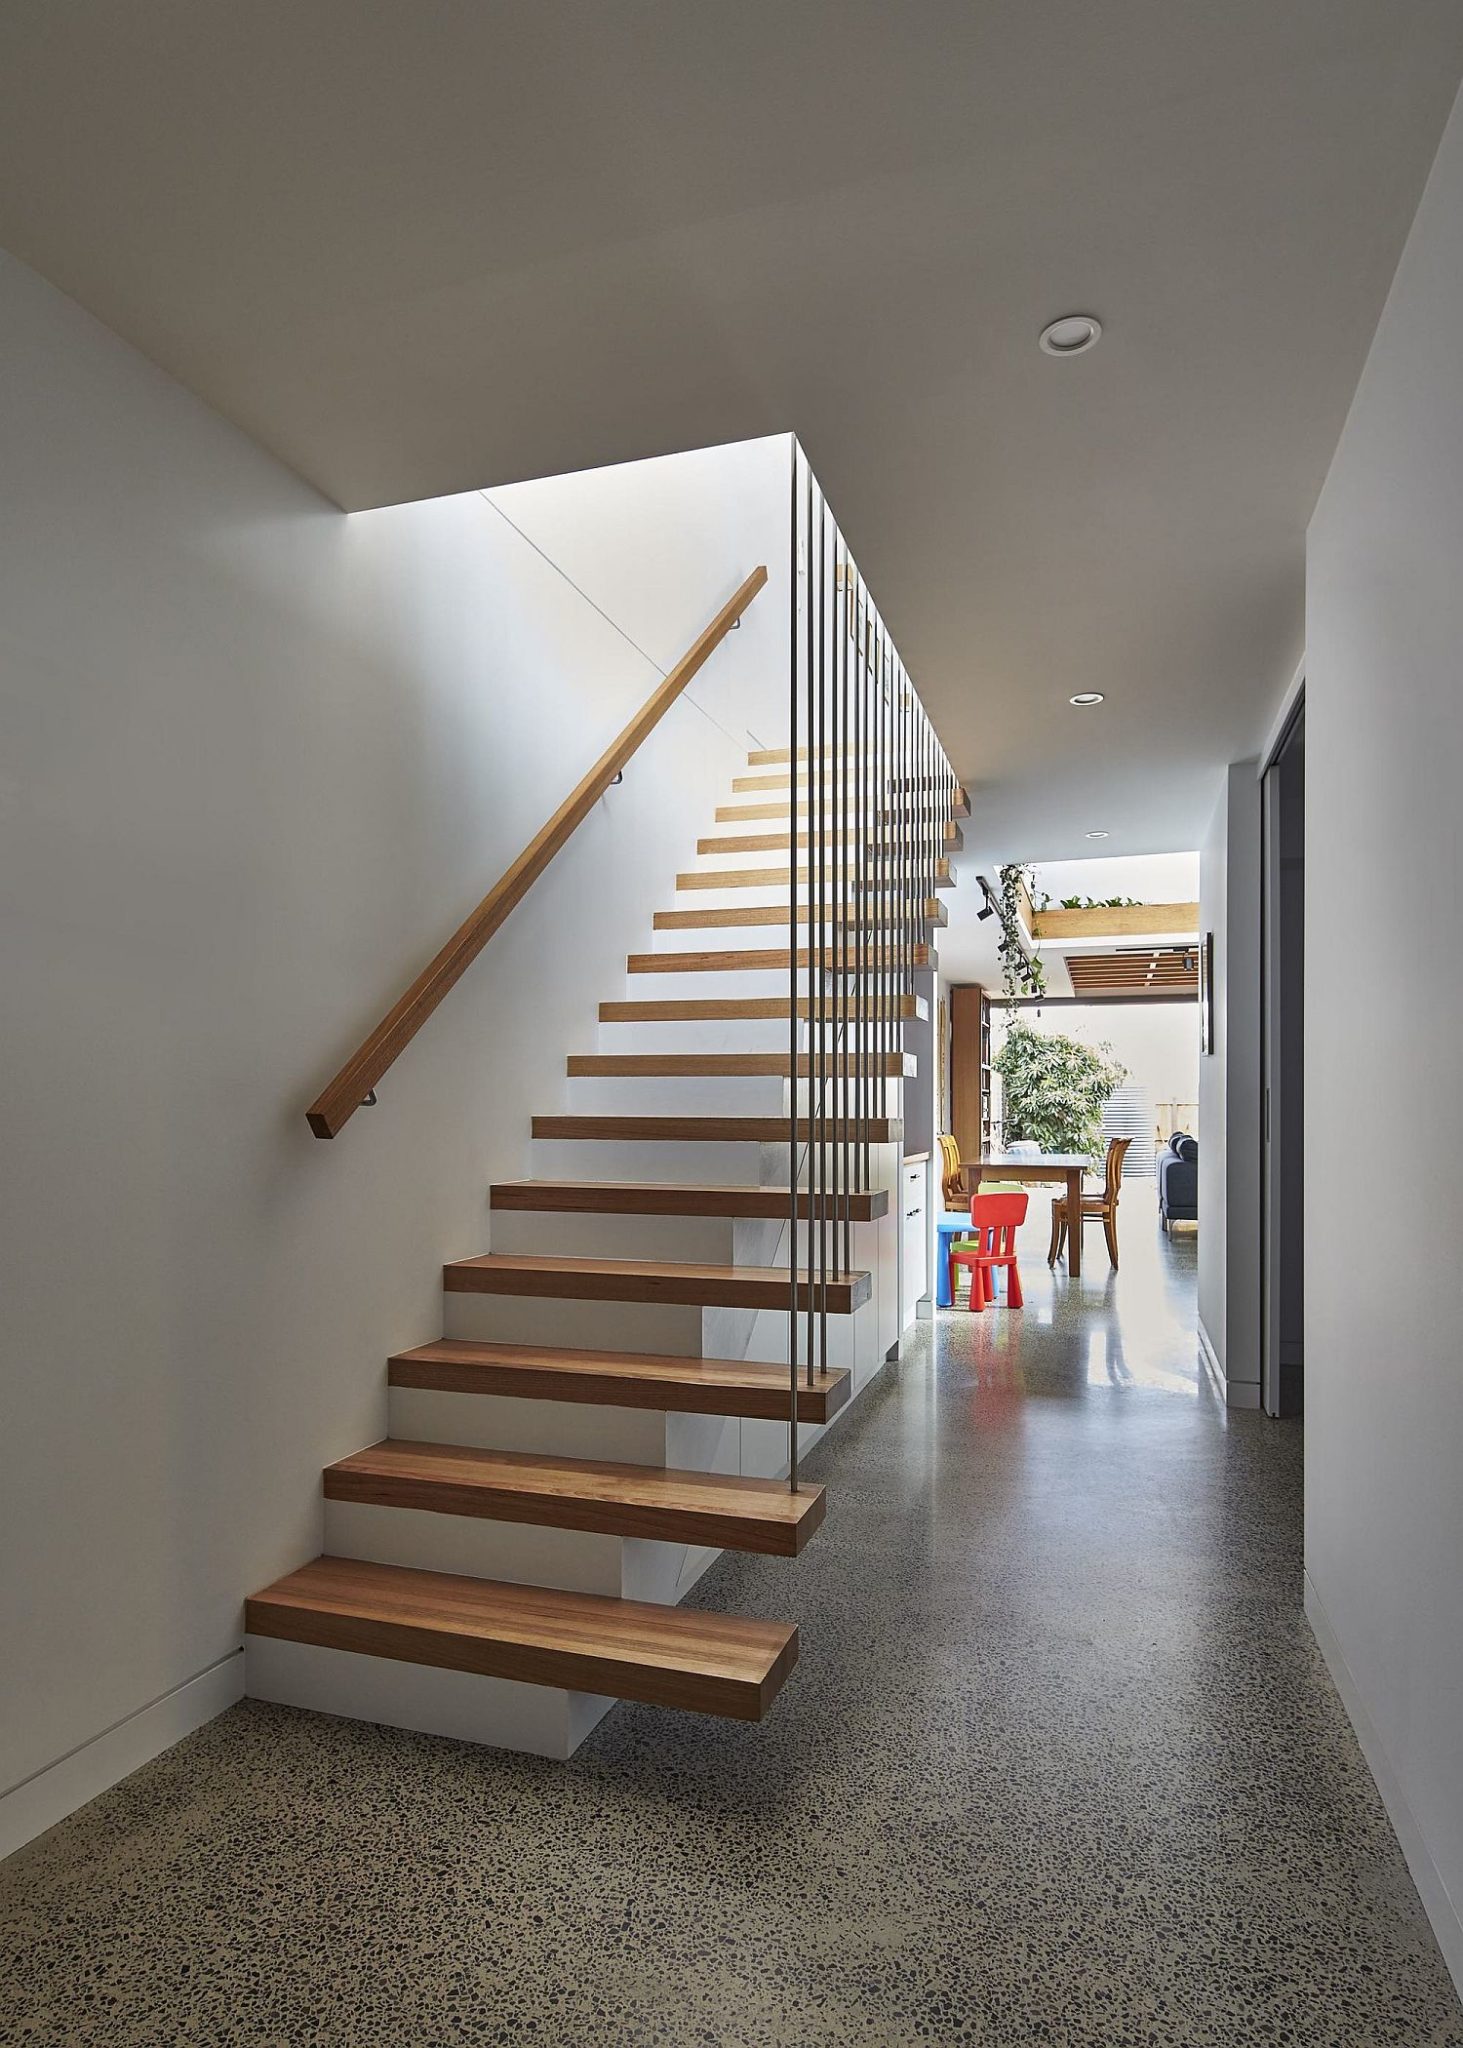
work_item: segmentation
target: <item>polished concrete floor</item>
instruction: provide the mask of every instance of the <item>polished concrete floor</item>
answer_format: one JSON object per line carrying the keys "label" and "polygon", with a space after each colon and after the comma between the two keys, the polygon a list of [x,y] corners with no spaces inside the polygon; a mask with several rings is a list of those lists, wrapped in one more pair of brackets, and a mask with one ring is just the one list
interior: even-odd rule
{"label": "polished concrete floor", "polygon": [[1112,1277],[1095,1236],[1080,1289],[1028,1256],[1028,1307],[929,1325],[818,1455],[831,1500],[826,1528],[799,1562],[726,1559],[699,1591],[704,1603],[800,1620],[803,1662],[768,1723],[748,1728],[622,1706],[568,1767],[257,1705],[235,1709],[0,1869],[0,2043],[540,2044],[540,2048],[775,2048],[1044,2043],[1053,2048],[1463,2048],[1463,2018],[1362,1760],[1300,1612],[1300,1434],[1218,1406],[1195,1363],[1193,1238],[1160,1239],[1141,1182],[1124,1199],[1124,1271]]}

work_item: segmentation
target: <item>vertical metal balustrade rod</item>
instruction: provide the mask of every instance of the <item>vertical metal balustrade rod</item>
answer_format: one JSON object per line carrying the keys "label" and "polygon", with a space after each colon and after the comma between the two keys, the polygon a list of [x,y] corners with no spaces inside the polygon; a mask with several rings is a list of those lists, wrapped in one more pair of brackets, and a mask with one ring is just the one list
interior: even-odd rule
{"label": "vertical metal balustrade rod", "polygon": [[839,985],[839,1056],[837,1070],[839,1130],[841,1146],[843,1201],[841,1268],[844,1273],[852,1272],[852,1063],[850,1039],[850,956],[864,912],[857,895],[850,851],[848,807],[849,690],[848,605],[847,556],[840,539],[839,575],[835,582],[836,650],[839,685],[839,707],[836,734],[837,791],[835,856],[842,876],[841,891],[852,903],[856,921],[851,930],[846,917],[843,925]]}
{"label": "vertical metal balustrade rod", "polygon": [[[805,1093],[807,1142],[805,1152],[807,1189],[805,1326],[807,1371],[811,1377],[815,1355],[815,1239],[818,1197],[816,1133],[811,1088]],[[807,753],[810,760],[816,746],[814,616],[815,571],[814,566],[813,479],[810,462],[807,466],[805,560],[806,658],[805,674]],[[810,1075],[819,999],[817,972],[819,936],[814,924],[817,899],[814,867],[816,836],[813,806],[809,789],[806,818],[808,844],[807,933],[808,957],[808,1042]],[[797,815],[798,765],[794,760],[790,780],[794,822]],[[795,1077],[791,1092],[795,1107],[800,1099]],[[794,923],[793,944],[797,944],[797,927]]]}
{"label": "vertical metal balustrade rod", "polygon": [[882,907],[887,868],[887,850],[883,828],[884,727],[882,693],[882,649],[876,614],[871,600],[869,610],[869,691],[872,728],[872,768],[870,794],[870,821],[872,864],[872,888],[868,908],[871,954],[870,999],[870,1079],[871,1115],[878,1120],[884,1112],[881,1060],[883,1012],[883,950]]}
{"label": "vertical metal balustrade rod", "polygon": [[886,1080],[883,1061],[888,960],[887,953],[887,917],[888,889],[892,871],[887,826],[888,728],[884,690],[885,657],[882,624],[875,618],[873,697],[877,729],[877,782],[875,811],[876,861],[875,896],[870,908],[876,953],[875,967],[874,1090],[877,1113],[881,1120],[887,1115]]}
{"label": "vertical metal balustrade rod", "polygon": [[894,1092],[889,1085],[889,1039],[893,1017],[893,979],[897,962],[897,930],[895,913],[900,876],[900,847],[895,820],[895,791],[900,760],[893,718],[893,648],[889,642],[889,629],[879,620],[879,710],[883,719],[883,804],[885,808],[885,886],[879,912],[883,938],[879,1032],[879,1084],[883,1114],[890,1115]]}
{"label": "vertical metal balustrade rod", "polygon": [[[910,940],[910,773],[904,705],[904,665],[892,644],[889,648],[889,687],[893,693],[893,784],[895,792],[895,906],[895,974],[889,1007],[889,1055],[893,1055],[904,1001],[904,980]],[[889,1092],[900,1108],[900,1118],[904,1118],[904,1088],[894,1080]]]}
{"label": "vertical metal balustrade rod", "polygon": [[938,873],[933,848],[934,778],[934,763],[931,745],[931,729],[922,705],[918,705],[919,727],[921,739],[922,774],[924,793],[922,816],[923,867],[925,872],[930,901],[937,899]]}
{"label": "vertical metal balustrade rod", "polygon": [[918,902],[927,903],[932,880],[928,866],[930,858],[930,839],[926,814],[930,800],[926,775],[928,764],[924,758],[924,709],[917,698],[912,698],[910,718],[914,724],[914,768],[920,799],[914,808],[914,872],[918,886]]}
{"label": "vertical metal balustrade rod", "polygon": [[[826,579],[826,498],[819,490],[817,598],[818,606],[817,658],[818,742],[815,759],[810,762],[810,789],[816,791],[820,961],[816,1099],[819,1166],[817,1356],[816,1369],[826,1371],[829,1244],[830,1172],[827,1078],[830,980],[835,926],[829,921],[835,908],[828,873],[826,782],[828,715]],[[816,1367],[811,1359],[808,1368],[810,1383]]]}
{"label": "vertical metal balustrade rod", "polygon": [[859,1006],[859,1127],[859,1186],[864,1189],[872,1183],[869,1168],[869,1017],[873,1008],[869,999],[869,677],[865,671],[865,649],[867,633],[863,579],[854,577],[854,724],[859,731],[859,750],[856,754],[856,802],[859,806],[859,922],[854,928]]}
{"label": "vertical metal balustrade rod", "polygon": [[835,899],[843,909],[835,936],[830,1060],[831,1120],[833,1146],[832,1183],[834,1189],[832,1268],[835,1274],[847,1271],[847,1260],[842,1257],[840,1223],[847,1192],[843,1163],[844,1103],[842,1080],[842,1010],[851,894],[842,853],[840,749],[842,745],[840,595],[838,572],[841,555],[836,520],[831,526],[832,570],[830,588],[830,728],[829,789],[830,851]]}
{"label": "vertical metal balustrade rod", "polygon": [[[904,1008],[904,1000],[914,985],[914,947],[922,928],[924,912],[916,896],[916,878],[914,874],[914,806],[920,794],[914,776],[914,710],[910,704],[910,678],[904,674],[904,662],[900,662],[900,751],[904,757],[904,950],[904,971],[900,985],[900,1008]],[[900,1104],[904,1104],[904,1085],[900,1085]]]}
{"label": "vertical metal balustrade rod", "polygon": [[[810,1385],[827,1366],[829,1286],[853,1267],[853,1193],[872,1189],[876,1123],[885,1143],[904,1106],[905,1024],[928,953],[932,914],[954,833],[959,782],[804,454],[793,440],[790,465],[789,892],[789,1282],[790,1482],[798,1486],[797,1391],[804,1362]],[[798,1326],[805,1310],[805,1349],[800,1355]],[[799,838],[808,850],[799,868]]]}
{"label": "vertical metal balustrade rod", "polygon": [[[938,806],[937,771],[933,728],[926,714],[924,719],[927,769],[929,785],[926,814],[926,842],[930,892],[932,901],[939,901],[940,868],[936,829],[936,819]],[[932,1026],[935,1014],[931,1011]]]}
{"label": "vertical metal balustrade rod", "polygon": [[[790,1489],[799,1491],[798,1426],[799,1379],[798,1366],[799,1184],[797,1093],[795,1079],[789,1090],[788,1176],[789,1180],[789,1261],[790,1267],[788,1333],[790,1389],[789,1440]],[[798,445],[795,436],[791,441],[791,481],[789,519],[789,579],[788,602],[790,629],[789,670],[790,687],[789,742],[794,774],[797,757],[799,722],[798,661],[799,530]],[[795,1077],[799,1044],[797,917],[798,901],[796,800],[790,814],[789,949],[789,1038],[790,1064]]]}

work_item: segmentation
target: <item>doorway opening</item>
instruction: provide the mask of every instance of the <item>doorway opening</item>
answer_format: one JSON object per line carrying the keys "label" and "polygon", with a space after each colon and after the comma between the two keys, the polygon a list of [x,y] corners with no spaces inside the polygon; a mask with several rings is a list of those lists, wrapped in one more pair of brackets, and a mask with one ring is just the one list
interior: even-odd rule
{"label": "doorway opening", "polygon": [[1304,1172],[1305,717],[1303,692],[1262,777],[1262,985],[1261,1394],[1264,1411],[1272,1417],[1299,1416],[1304,1406],[1304,1299],[1303,1254]]}

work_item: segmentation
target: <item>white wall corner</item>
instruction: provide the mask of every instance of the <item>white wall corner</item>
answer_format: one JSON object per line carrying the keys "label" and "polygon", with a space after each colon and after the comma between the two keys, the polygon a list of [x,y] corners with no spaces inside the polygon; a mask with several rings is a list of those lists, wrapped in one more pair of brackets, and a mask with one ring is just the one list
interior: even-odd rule
{"label": "white wall corner", "polygon": [[244,1659],[241,1647],[178,1687],[121,1720],[75,1750],[0,1795],[0,1857],[7,1856],[56,1825],[238,1701],[244,1690]]}
{"label": "white wall corner", "polygon": [[1425,1834],[1406,1799],[1383,1744],[1363,1705],[1360,1693],[1308,1570],[1304,1576],[1304,1609],[1376,1786],[1454,1984],[1463,1998],[1463,1911],[1450,1894],[1426,1841]]}

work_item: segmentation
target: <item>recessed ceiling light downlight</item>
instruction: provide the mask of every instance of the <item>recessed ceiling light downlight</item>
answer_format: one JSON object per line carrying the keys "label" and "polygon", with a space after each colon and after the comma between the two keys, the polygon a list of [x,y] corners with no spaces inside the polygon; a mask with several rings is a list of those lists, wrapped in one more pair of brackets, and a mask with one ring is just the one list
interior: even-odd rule
{"label": "recessed ceiling light downlight", "polygon": [[1039,337],[1039,346],[1047,354],[1058,357],[1070,357],[1090,351],[1100,338],[1102,331],[1100,322],[1093,316],[1085,314],[1072,314],[1055,319],[1043,329]]}
{"label": "recessed ceiling light downlight", "polygon": [[1086,838],[1090,840],[1102,840],[1111,835],[1105,830],[1092,830],[1085,834]]}
{"label": "recessed ceiling light downlight", "polygon": [[1069,697],[1069,704],[1079,708],[1087,708],[1100,705],[1105,701],[1103,693],[1094,691],[1082,691]]}

